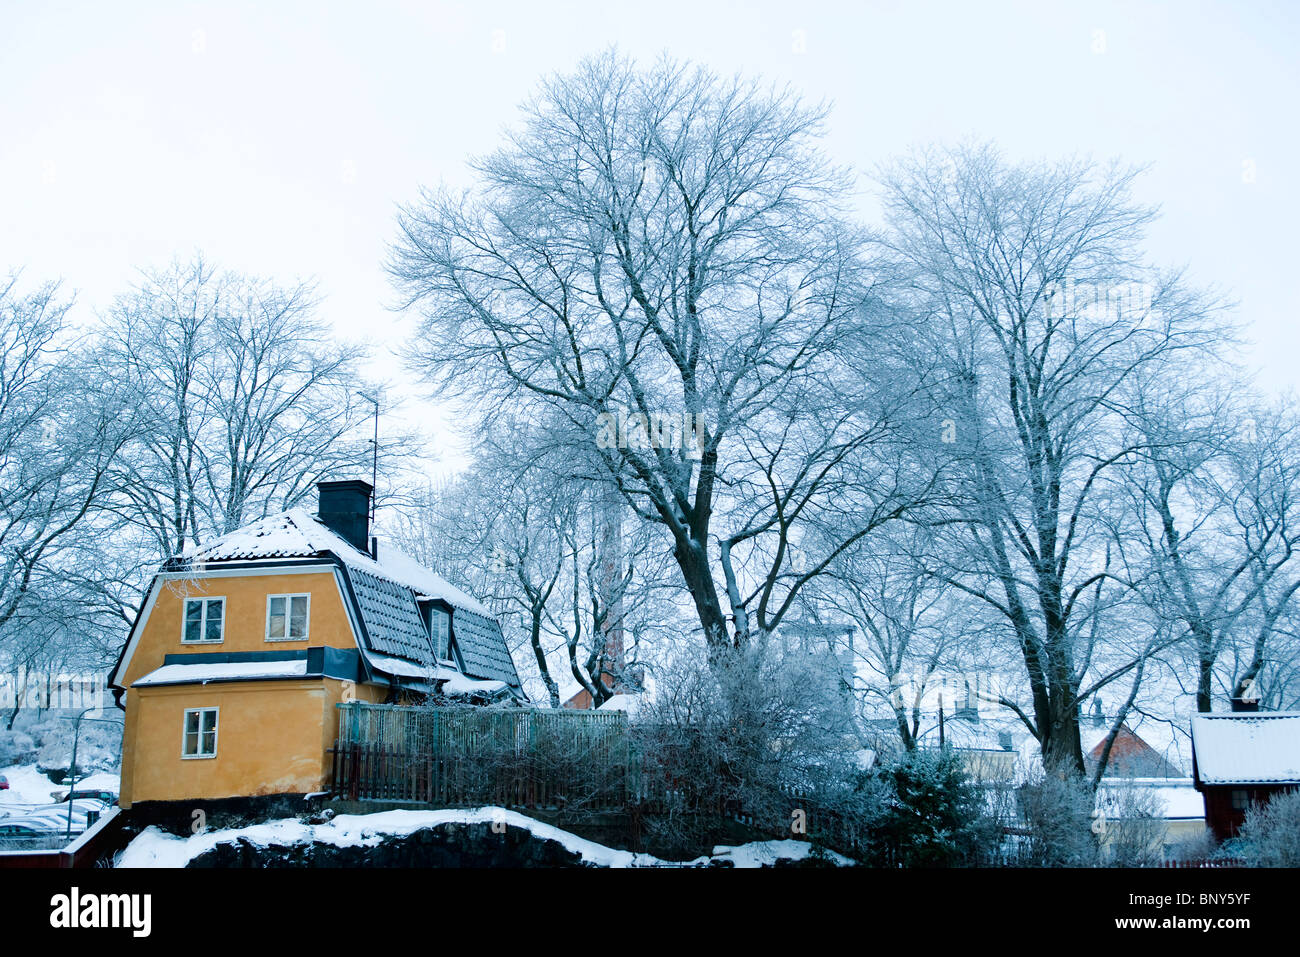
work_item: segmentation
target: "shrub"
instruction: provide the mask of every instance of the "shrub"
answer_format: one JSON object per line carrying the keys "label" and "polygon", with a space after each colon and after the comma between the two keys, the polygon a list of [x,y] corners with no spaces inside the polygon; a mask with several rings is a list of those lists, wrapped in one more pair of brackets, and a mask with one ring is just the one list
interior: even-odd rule
{"label": "shrub", "polygon": [[905,867],[941,867],[977,864],[1000,839],[1000,827],[990,811],[983,789],[968,780],[959,757],[951,749],[914,751],[878,772],[886,787],[888,808],[876,823],[875,863],[894,864]]}
{"label": "shrub", "polygon": [[27,733],[15,731],[0,731],[0,767],[13,765],[30,763],[35,760],[37,749],[36,741]]}
{"label": "shrub", "polygon": [[1300,789],[1277,793],[1266,803],[1250,805],[1237,840],[1233,842],[1239,853],[1255,866],[1268,867],[1300,867]]}
{"label": "shrub", "polygon": [[732,652],[711,665],[698,659],[658,675],[655,699],[645,704],[633,727],[643,795],[653,813],[644,820],[647,834],[663,852],[677,855],[704,852],[709,842],[722,838],[738,816],[769,836],[798,836],[801,832],[791,827],[802,817],[816,825],[840,819],[839,800],[854,792],[849,778],[858,744],[852,733],[850,702],[838,692],[840,686],[811,655],[785,655],[780,648],[759,640],[750,649]]}
{"label": "shrub", "polygon": [[[120,763],[121,725],[96,722],[82,722],[77,742],[77,774],[84,775],[101,770],[114,770]],[[40,744],[36,759],[37,768],[57,783],[61,783],[70,768],[74,741],[74,726],[72,720],[49,720],[28,729]]]}
{"label": "shrub", "polygon": [[1099,861],[1098,843],[1093,832],[1094,795],[1087,782],[1076,776],[1043,775],[1019,788],[1017,802],[1021,824],[1023,828],[1022,863],[1041,867],[1070,867],[1093,866]]}
{"label": "shrub", "polygon": [[1157,866],[1163,859],[1163,844],[1166,833],[1165,803],[1153,789],[1120,779],[1106,782],[1098,798],[1098,810],[1100,814],[1100,859],[1106,865],[1119,867]]}

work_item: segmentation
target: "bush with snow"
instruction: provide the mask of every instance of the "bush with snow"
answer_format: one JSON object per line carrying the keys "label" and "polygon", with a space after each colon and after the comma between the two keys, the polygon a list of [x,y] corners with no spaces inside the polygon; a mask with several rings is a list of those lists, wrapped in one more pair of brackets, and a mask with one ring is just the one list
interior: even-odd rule
{"label": "bush with snow", "polygon": [[[114,771],[120,763],[121,726],[96,722],[82,722],[76,742],[78,774],[83,775],[99,771]],[[72,720],[56,719],[43,722],[28,729],[38,743],[36,762],[38,769],[50,776],[51,780],[60,783],[71,768],[74,740],[74,724]]]}
{"label": "bush with snow", "polygon": [[35,739],[29,734],[19,731],[0,731],[0,767],[32,763],[35,760],[38,748]]}
{"label": "bush with snow", "polygon": [[1021,850],[1024,864],[1043,867],[1075,867],[1095,865],[1099,859],[1099,846],[1094,833],[1094,794],[1086,781],[1076,776],[1041,775],[1023,785],[1017,792],[1019,813],[1025,837]]}
{"label": "bush with snow", "polygon": [[1237,839],[1232,842],[1232,848],[1253,865],[1264,867],[1300,867],[1300,789],[1277,793],[1266,803],[1253,804],[1248,809]]}

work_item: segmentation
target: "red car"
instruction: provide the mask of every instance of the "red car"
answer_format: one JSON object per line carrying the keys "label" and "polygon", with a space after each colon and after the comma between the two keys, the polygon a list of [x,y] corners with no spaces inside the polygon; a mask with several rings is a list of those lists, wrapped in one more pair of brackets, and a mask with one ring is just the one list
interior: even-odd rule
{"label": "red car", "polygon": [[0,790],[5,790],[9,789],[9,783],[7,779],[4,775],[0,774]]}

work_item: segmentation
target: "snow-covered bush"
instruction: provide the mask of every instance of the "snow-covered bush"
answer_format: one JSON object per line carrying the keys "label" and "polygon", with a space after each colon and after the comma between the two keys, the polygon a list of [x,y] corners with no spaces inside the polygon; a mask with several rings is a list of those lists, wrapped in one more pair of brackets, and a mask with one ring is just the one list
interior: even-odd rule
{"label": "snow-covered bush", "polygon": [[1171,860],[1180,862],[1203,861],[1222,853],[1221,849],[1214,837],[1212,832],[1207,829],[1194,836],[1185,838],[1173,844],[1168,848],[1167,857]]}
{"label": "snow-covered bush", "polygon": [[657,674],[655,699],[645,704],[633,728],[643,798],[654,813],[645,819],[646,832],[665,853],[697,853],[738,818],[765,832],[793,836],[809,833],[800,828],[838,819],[838,811],[826,803],[829,795],[844,796],[859,745],[852,733],[850,703],[837,682],[812,655],[792,655],[761,640],[748,649],[728,652],[711,664],[700,659]]}
{"label": "snow-covered bush", "polygon": [[7,766],[30,763],[35,759],[37,748],[35,740],[28,733],[17,731],[0,731],[0,766]]}
{"label": "snow-covered bush", "polygon": [[1097,803],[1101,861],[1109,866],[1122,867],[1156,866],[1163,860],[1163,843],[1167,830],[1165,820],[1166,804],[1153,789],[1121,780],[1109,783],[1102,789]]}
{"label": "snow-covered bush", "polygon": [[1277,793],[1266,803],[1253,804],[1248,809],[1237,839],[1232,843],[1235,850],[1255,866],[1268,867],[1300,867],[1300,789]]}
{"label": "snow-covered bush", "polygon": [[1041,775],[1020,787],[1017,795],[1020,820],[1023,830],[1022,863],[1033,866],[1093,866],[1099,861],[1099,845],[1095,836],[1094,795],[1087,782],[1079,777],[1059,777],[1055,775]]}
{"label": "snow-covered bush", "polygon": [[[121,725],[87,721],[81,724],[76,744],[78,775],[85,775],[95,771],[116,769],[120,761]],[[56,719],[32,726],[29,731],[36,738],[39,748],[36,757],[37,768],[57,783],[61,783],[71,767],[74,742],[74,724],[72,720]]]}

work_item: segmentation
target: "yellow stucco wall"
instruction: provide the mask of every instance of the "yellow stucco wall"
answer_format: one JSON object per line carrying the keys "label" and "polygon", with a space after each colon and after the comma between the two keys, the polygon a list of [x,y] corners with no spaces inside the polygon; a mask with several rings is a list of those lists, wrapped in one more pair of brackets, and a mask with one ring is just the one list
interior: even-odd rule
{"label": "yellow stucco wall", "polygon": [[[321,646],[352,648],[356,646],[334,575],[328,572],[219,577],[163,583],[142,630],[123,679],[125,714],[120,803],[124,808],[141,801],[168,801],[320,791],[327,787],[330,771],[328,749],[333,746],[339,724],[335,705],[347,695],[361,701],[383,701],[389,689],[378,685],[354,685],[334,679],[267,680],[132,688],[132,682],[163,665],[165,655],[290,650]],[[270,641],[265,640],[266,603],[268,594],[310,593],[308,637],[304,640]],[[189,644],[181,642],[184,600],[195,597],[225,597],[225,629],[221,643]],[[216,758],[182,758],[183,713],[189,708],[219,708]]]}
{"label": "yellow stucco wall", "polygon": [[[298,649],[314,646],[353,648],[355,643],[333,572],[319,573],[200,578],[164,582],[145,623],[122,684],[129,689],[133,681],[163,665],[164,655],[268,651]],[[308,637],[304,640],[269,641],[265,640],[267,600],[269,594],[310,593]],[[220,643],[183,643],[181,639],[185,598],[225,597],[224,637]]]}
{"label": "yellow stucco wall", "polygon": [[[177,685],[137,689],[127,703],[120,802],[124,808],[137,801],[172,801],[321,791],[329,785],[330,754],[338,729],[337,705],[348,691],[345,681],[317,679],[209,683],[205,685]],[[213,758],[182,758],[183,720],[186,709],[218,707],[217,755]],[[388,690],[381,686],[353,686],[349,692],[356,700],[381,701]]]}

